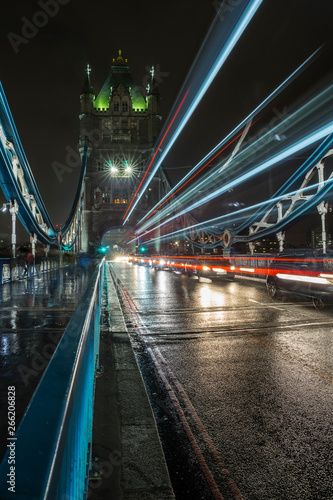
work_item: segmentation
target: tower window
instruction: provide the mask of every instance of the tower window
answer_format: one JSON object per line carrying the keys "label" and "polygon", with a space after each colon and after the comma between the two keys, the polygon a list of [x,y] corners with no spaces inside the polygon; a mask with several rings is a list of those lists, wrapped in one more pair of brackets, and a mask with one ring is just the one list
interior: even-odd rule
{"label": "tower window", "polygon": [[122,107],[123,112],[127,112],[128,110],[128,104],[127,102],[123,102]]}
{"label": "tower window", "polygon": [[110,197],[110,193],[103,193],[102,198],[103,203],[107,203],[107,204],[111,202]]}
{"label": "tower window", "polygon": [[115,112],[119,112],[119,102],[115,102],[114,105],[114,110]]}

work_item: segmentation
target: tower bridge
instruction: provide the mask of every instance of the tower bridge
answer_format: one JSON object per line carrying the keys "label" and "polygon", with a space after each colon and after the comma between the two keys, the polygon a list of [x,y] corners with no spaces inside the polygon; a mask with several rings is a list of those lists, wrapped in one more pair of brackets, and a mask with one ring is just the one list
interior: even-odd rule
{"label": "tower bridge", "polygon": [[[192,170],[200,172],[235,141],[234,149],[193,182],[196,173],[191,171],[179,186],[172,186],[161,162],[164,152],[171,147],[183,120],[192,113],[198,89],[192,91],[193,101],[187,105],[188,89],[182,97],[175,113],[162,128],[159,92],[152,67],[150,81],[144,90],[134,82],[127,60],[119,50],[101,89],[91,83],[91,68],[87,65],[85,81],[80,97],[80,124],[79,143],[81,158],[81,173],[71,212],[60,230],[54,226],[47,212],[19,138],[4,91],[0,86],[0,183],[12,217],[12,267],[17,256],[16,223],[17,216],[30,236],[32,254],[38,241],[44,245],[46,256],[50,245],[57,245],[61,251],[92,253],[102,245],[120,249],[126,254],[135,253],[139,245],[147,246],[158,263],[155,268],[166,265],[160,254],[169,254],[167,266],[198,277],[206,272],[230,275],[256,273],[262,277],[269,272],[269,255],[263,259],[263,268],[246,267],[245,260],[230,259],[227,271],[222,261],[235,242],[253,243],[260,236],[277,234],[282,251],[284,231],[310,213],[319,212],[322,225],[322,254],[326,253],[326,228],[327,200],[331,196],[333,124],[329,111],[333,111],[332,89],[328,88],[288,119],[291,130],[297,129],[303,114],[317,113],[312,129],[293,134],[286,145],[274,144],[273,152],[266,158],[257,154],[259,144],[244,141],[248,129],[260,106]],[[21,422],[20,428],[10,442],[13,449],[17,446],[17,467],[27,466],[26,472],[14,480],[22,499],[31,491],[36,499],[87,498],[90,485],[102,478],[101,467],[94,476],[93,452],[97,449],[93,442],[93,413],[96,382],[105,369],[107,381],[117,372],[117,386],[109,387],[101,386],[95,404],[102,415],[104,397],[113,404],[112,417],[116,419],[115,392],[126,384],[126,398],[135,398],[143,423],[130,412],[128,399],[121,401],[123,423],[115,420],[115,427],[125,424],[127,433],[136,431],[133,439],[117,436],[111,445],[108,434],[106,450],[119,445],[126,450],[142,432],[147,464],[151,454],[156,459],[158,474],[140,490],[144,499],[158,491],[163,498],[174,498],[155,424],[127,333],[139,328],[139,314],[133,301],[105,259],[99,259],[88,271],[43,265],[41,278],[36,274],[28,281],[11,283],[23,295],[33,296],[38,290],[34,280],[41,281],[46,290],[38,306],[42,316],[47,316],[46,296],[52,308],[56,300],[64,307],[61,291],[57,296],[52,280],[60,280],[74,293],[67,295],[77,308],[53,346],[52,356],[42,358],[45,377],[38,379],[38,387]],[[192,214],[196,208],[262,171],[300,151],[307,151],[307,159],[273,196],[258,206],[254,200],[250,212],[242,208],[231,214],[212,214],[211,220],[199,221]],[[185,259],[175,249],[179,242],[191,248],[191,254],[220,251],[222,259],[205,257],[193,264],[188,254]],[[101,441],[110,424],[95,415],[98,436]],[[10,287],[3,290],[3,303],[15,308],[15,295]],[[37,362],[33,356],[34,366],[24,366],[25,379],[38,375]],[[139,387],[137,395],[122,377],[121,370]],[[2,478],[7,473],[9,450],[0,467]],[[110,357],[110,341],[106,334],[113,332],[115,358]],[[1,499],[11,498],[3,481],[0,485]],[[23,322],[23,314],[11,316],[11,326]],[[224,173],[231,166],[236,169],[224,183]],[[38,483],[34,480],[33,469],[37,465],[41,479]],[[133,459],[140,468],[142,447]],[[314,277],[330,282],[331,274]],[[170,144],[161,151],[171,135]],[[278,90],[266,98],[273,99]],[[126,480],[131,483],[131,470]],[[142,261],[149,264],[149,256]],[[25,330],[16,326],[20,334]],[[37,453],[30,453],[35,445]],[[82,293],[75,289],[74,281]],[[127,316],[121,316],[124,308]]]}
{"label": "tower bridge", "polygon": [[[87,251],[104,237],[109,227],[113,234],[123,234],[122,226],[123,216],[138,184],[144,174],[144,167],[153,153],[155,144],[161,129],[160,97],[153,70],[146,90],[146,96],[143,96],[142,91],[133,80],[127,60],[123,58],[121,49],[114,60],[109,73],[99,92],[94,93],[90,78],[90,66],[87,67],[87,74],[80,98],[80,146],[82,150],[87,136],[89,152],[87,163],[86,182],[82,230],[82,250]],[[155,178],[138,208],[139,213],[144,214],[147,207],[156,203],[164,185],[159,178]]]}

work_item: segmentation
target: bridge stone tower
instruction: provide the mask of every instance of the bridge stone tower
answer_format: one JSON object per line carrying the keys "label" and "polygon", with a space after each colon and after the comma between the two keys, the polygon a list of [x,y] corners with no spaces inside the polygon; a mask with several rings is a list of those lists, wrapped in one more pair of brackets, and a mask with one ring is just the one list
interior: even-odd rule
{"label": "bridge stone tower", "polygon": [[[160,97],[154,77],[154,67],[150,73],[147,89],[139,88],[133,80],[127,61],[119,50],[118,58],[114,59],[110,72],[99,93],[95,95],[90,80],[90,68],[88,64],[86,79],[80,97],[80,146],[81,152],[86,139],[89,146],[89,154],[87,164],[81,246],[83,251],[89,251],[100,244],[104,234],[109,244],[121,244],[130,230],[122,226],[124,215],[142,177],[144,168],[153,151],[153,148],[160,131],[161,122],[160,109]],[[148,207],[158,199],[159,180],[156,179],[138,205],[139,212],[145,213]]]}

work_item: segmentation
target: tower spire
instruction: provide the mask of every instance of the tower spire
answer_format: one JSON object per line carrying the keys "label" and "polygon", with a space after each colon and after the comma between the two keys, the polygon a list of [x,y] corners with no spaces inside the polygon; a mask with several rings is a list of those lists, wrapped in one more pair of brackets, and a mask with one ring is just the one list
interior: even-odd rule
{"label": "tower spire", "polygon": [[87,75],[83,86],[81,94],[93,94],[93,89],[90,82],[90,78],[91,68],[89,64],[88,63],[85,70]]}
{"label": "tower spire", "polygon": [[146,88],[147,94],[148,95],[154,95],[159,96],[158,85],[158,84],[155,78],[155,71],[156,73],[155,67],[153,64],[151,68],[149,71],[151,75],[151,79]]}

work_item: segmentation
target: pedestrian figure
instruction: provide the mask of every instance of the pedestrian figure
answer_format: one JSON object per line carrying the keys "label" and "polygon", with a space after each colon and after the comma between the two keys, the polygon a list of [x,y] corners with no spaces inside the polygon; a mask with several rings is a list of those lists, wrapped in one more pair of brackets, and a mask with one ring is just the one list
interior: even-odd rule
{"label": "pedestrian figure", "polygon": [[41,280],[41,268],[42,260],[43,260],[42,256],[40,252],[37,252],[35,256],[35,267],[38,281],[39,280]]}
{"label": "pedestrian figure", "polygon": [[13,281],[16,277],[15,271],[17,264],[17,259],[13,257],[12,257],[9,262],[10,272],[10,280]]}
{"label": "pedestrian figure", "polygon": [[25,254],[21,251],[20,251],[17,257],[18,272],[18,276],[19,280],[22,280],[24,277],[26,265],[26,258]]}
{"label": "pedestrian figure", "polygon": [[32,253],[30,252],[29,252],[26,257],[27,271],[27,275],[28,279],[31,279],[33,275],[34,257]]}

